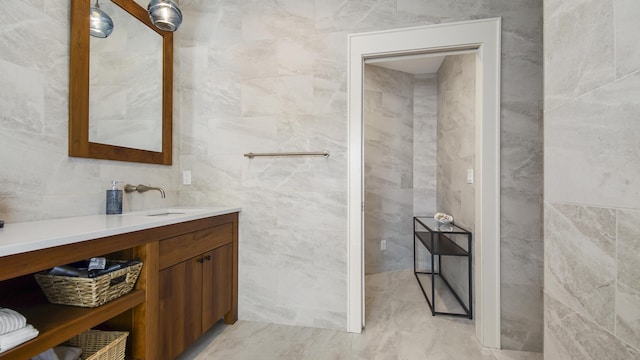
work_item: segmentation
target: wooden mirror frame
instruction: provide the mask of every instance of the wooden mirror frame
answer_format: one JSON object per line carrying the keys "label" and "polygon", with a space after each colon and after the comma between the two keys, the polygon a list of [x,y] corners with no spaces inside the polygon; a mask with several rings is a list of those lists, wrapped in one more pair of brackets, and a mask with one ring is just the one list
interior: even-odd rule
{"label": "wooden mirror frame", "polygon": [[162,36],[163,42],[162,109],[162,152],[157,152],[91,142],[89,140],[89,116],[90,42],[89,19],[91,0],[71,0],[70,32],[69,121],[69,156],[77,157],[158,164],[171,165],[172,161],[173,57],[173,33],[162,31],[153,26],[145,9],[132,0],[110,0],[114,3],[146,25],[152,30]]}

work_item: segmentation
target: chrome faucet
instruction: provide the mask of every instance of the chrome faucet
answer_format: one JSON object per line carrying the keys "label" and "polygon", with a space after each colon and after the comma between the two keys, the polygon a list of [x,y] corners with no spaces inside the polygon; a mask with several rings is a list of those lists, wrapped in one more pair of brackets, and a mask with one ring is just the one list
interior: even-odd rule
{"label": "chrome faucet", "polygon": [[142,193],[151,190],[158,190],[161,194],[161,196],[164,200],[165,196],[165,191],[160,187],[152,187],[141,184],[137,185],[137,186],[129,184],[126,184],[124,188],[124,192],[128,193],[136,191]]}

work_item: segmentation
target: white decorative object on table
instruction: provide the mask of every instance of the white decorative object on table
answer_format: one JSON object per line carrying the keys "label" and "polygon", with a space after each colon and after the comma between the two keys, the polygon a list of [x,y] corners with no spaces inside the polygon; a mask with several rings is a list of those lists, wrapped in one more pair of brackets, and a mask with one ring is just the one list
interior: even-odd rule
{"label": "white decorative object on table", "polygon": [[450,215],[449,215],[442,213],[437,213],[434,215],[434,219],[438,222],[442,224],[448,224],[452,222],[453,221],[453,217]]}

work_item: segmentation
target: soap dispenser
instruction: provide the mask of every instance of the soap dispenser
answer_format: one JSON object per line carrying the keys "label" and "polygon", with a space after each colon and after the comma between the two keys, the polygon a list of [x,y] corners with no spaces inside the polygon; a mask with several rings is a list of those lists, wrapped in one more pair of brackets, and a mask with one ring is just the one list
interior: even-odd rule
{"label": "soap dispenser", "polygon": [[106,214],[110,215],[111,214],[122,214],[123,192],[117,188],[117,180],[112,180],[112,186],[110,190],[106,190]]}

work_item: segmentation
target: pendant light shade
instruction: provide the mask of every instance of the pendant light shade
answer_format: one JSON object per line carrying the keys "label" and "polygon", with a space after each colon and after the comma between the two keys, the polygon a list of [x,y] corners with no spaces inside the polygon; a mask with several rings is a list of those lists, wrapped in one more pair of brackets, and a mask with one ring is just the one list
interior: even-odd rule
{"label": "pendant light shade", "polygon": [[148,6],[148,11],[151,22],[160,30],[173,32],[176,31],[182,22],[182,14],[176,2],[172,0],[151,0]]}
{"label": "pendant light shade", "polygon": [[96,0],[95,6],[90,8],[90,35],[95,37],[102,38],[106,38],[112,33],[114,26],[113,22],[110,16],[100,9],[99,5],[98,0]]}

